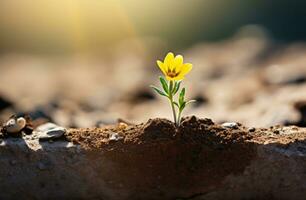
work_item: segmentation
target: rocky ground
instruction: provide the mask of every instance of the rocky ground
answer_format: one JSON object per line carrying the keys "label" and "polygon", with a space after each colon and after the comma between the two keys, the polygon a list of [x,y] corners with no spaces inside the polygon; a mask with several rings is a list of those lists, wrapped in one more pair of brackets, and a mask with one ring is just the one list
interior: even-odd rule
{"label": "rocky ground", "polygon": [[305,178],[306,154],[306,129],[293,126],[277,126],[269,128],[248,128],[239,124],[231,123],[217,124],[209,119],[199,119],[193,116],[183,119],[181,126],[176,128],[173,123],[165,119],[152,119],[145,123],[134,125],[120,123],[101,128],[66,129],[63,137],[50,139],[42,138],[35,133],[18,138],[7,137],[2,139],[0,145],[0,177],[1,199],[19,199],[21,193],[24,199],[168,199],[267,199],[304,199],[306,192]]}

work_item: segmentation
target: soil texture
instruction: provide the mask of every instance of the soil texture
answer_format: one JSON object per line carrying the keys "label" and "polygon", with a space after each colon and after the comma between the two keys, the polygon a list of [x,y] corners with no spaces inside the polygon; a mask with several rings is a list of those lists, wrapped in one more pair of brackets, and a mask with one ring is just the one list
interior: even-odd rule
{"label": "soil texture", "polygon": [[[151,119],[147,123],[122,127],[118,126],[112,126],[105,128],[81,129],[70,129],[66,136],[71,141],[78,144],[87,149],[93,154],[103,151],[105,156],[114,163],[116,163],[114,170],[117,173],[112,175],[112,184],[114,188],[134,190],[135,198],[140,198],[141,194],[145,192],[146,197],[150,192],[154,197],[158,193],[160,198],[168,198],[175,193],[181,197],[186,197],[190,194],[202,193],[212,190],[221,185],[224,178],[230,174],[238,174],[243,172],[245,168],[256,154],[254,144],[248,142],[252,137],[244,126],[238,126],[234,128],[225,128],[220,125],[216,124],[209,119],[199,119],[193,116],[184,118],[180,127],[176,128],[174,124],[170,121],[165,119]],[[114,133],[118,134],[118,141],[110,139]],[[204,187],[208,191],[203,191]]]}

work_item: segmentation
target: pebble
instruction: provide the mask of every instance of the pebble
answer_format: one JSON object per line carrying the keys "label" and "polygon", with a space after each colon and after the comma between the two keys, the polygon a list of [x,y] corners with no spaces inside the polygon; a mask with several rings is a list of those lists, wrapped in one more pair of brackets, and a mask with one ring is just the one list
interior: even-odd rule
{"label": "pebble", "polygon": [[127,128],[128,126],[126,123],[120,122],[118,126],[119,131],[120,130],[123,130]]}
{"label": "pebble", "polygon": [[39,139],[43,140],[47,140],[59,138],[66,132],[66,129],[53,123],[48,123],[41,125],[36,128],[35,133],[38,137]]}
{"label": "pebble", "polygon": [[249,132],[253,132],[257,129],[253,127],[249,129]]}
{"label": "pebble", "polygon": [[237,128],[238,126],[238,124],[234,122],[228,122],[224,123],[220,126],[227,128]]}
{"label": "pebble", "polygon": [[110,134],[109,141],[117,141],[123,139],[123,137],[121,136],[118,135],[120,134],[113,132]]}
{"label": "pebble", "polygon": [[14,118],[10,119],[6,122],[4,126],[5,126],[7,132],[10,133],[17,133],[21,131],[26,125],[26,121],[25,118],[21,117],[20,117],[16,119]]}

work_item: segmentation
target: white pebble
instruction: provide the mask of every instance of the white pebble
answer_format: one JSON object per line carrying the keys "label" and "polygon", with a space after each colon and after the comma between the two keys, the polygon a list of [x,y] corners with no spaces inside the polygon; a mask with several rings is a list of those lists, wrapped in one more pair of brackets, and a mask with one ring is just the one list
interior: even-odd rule
{"label": "white pebble", "polygon": [[226,128],[233,128],[238,127],[238,124],[234,122],[225,122],[227,123],[222,123],[224,124],[220,125]]}
{"label": "white pebble", "polygon": [[113,132],[112,132],[109,138],[110,141],[117,141],[121,139],[123,139],[123,137],[121,136],[118,135],[120,134]]}
{"label": "white pebble", "polygon": [[6,131],[9,133],[17,133],[21,131],[26,125],[26,121],[23,117],[19,117],[18,119],[17,117],[17,120],[13,118],[13,119],[8,120],[5,125]]}
{"label": "white pebble", "polygon": [[37,135],[39,139],[52,139],[61,137],[66,131],[66,129],[62,127],[52,123],[47,123],[42,125],[41,125],[37,127],[35,131],[35,135]]}

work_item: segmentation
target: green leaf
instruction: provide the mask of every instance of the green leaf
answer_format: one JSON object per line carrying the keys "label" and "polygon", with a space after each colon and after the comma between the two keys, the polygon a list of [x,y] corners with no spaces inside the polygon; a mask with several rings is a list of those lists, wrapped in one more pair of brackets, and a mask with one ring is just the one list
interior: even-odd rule
{"label": "green leaf", "polygon": [[175,87],[173,93],[174,96],[178,91],[180,87],[181,81],[179,81],[175,83]]}
{"label": "green leaf", "polygon": [[183,88],[180,93],[179,98],[179,105],[182,105],[184,103],[185,89],[186,88]]}
{"label": "green leaf", "polygon": [[186,102],[184,102],[180,105],[179,109],[181,113],[182,111],[185,107],[186,106]]}
{"label": "green leaf", "polygon": [[168,84],[166,80],[161,76],[160,77],[160,81],[163,88],[166,93],[169,94]]}
{"label": "green leaf", "polygon": [[169,97],[168,96],[167,94],[166,94],[158,88],[152,85],[150,87],[154,89],[157,93],[163,96]]}

